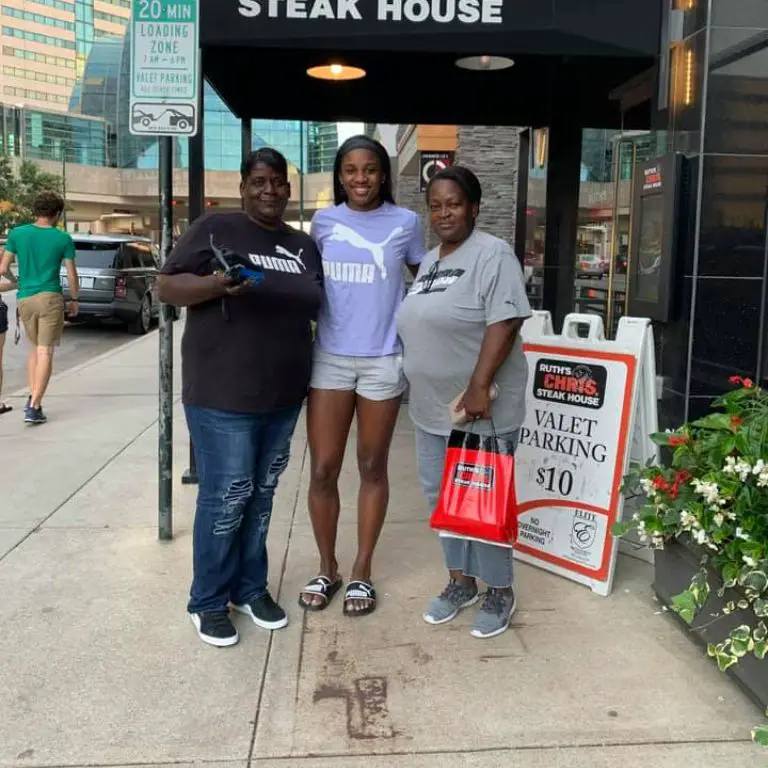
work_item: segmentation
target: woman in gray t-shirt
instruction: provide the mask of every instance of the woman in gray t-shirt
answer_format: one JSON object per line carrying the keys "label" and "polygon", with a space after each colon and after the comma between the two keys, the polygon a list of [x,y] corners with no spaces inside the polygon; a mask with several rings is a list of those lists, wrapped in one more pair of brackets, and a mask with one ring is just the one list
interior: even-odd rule
{"label": "woman in gray t-shirt", "polygon": [[[481,201],[481,187],[476,175],[462,166],[452,166],[436,174],[429,183],[427,195],[432,227],[442,242],[424,257],[415,280],[398,314],[398,331],[404,346],[404,371],[410,385],[409,412],[416,429],[417,457],[420,483],[432,509],[437,502],[446,450],[452,425],[449,409],[456,397],[465,392],[455,407],[466,412],[475,432],[488,435],[494,427],[498,436],[516,443],[524,415],[527,366],[519,333],[523,320],[531,315],[522,269],[511,248],[504,241],[474,228]],[[444,624],[479,599],[478,579],[489,587],[471,634],[488,639],[507,630],[515,607],[511,548],[473,540],[440,536],[450,580],[442,594],[432,600],[423,617],[429,624]],[[499,393],[491,399],[492,388]]]}

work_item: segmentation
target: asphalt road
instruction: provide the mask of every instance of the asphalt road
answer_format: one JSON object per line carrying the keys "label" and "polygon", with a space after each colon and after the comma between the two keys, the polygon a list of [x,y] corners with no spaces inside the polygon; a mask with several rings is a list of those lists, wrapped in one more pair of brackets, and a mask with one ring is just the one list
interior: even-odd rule
{"label": "asphalt road", "polygon": [[[119,325],[74,325],[66,324],[60,348],[56,352],[54,360],[54,373],[79,365],[98,355],[120,346],[136,338]],[[9,329],[6,337],[3,361],[4,378],[1,396],[6,396],[26,386],[26,361],[28,345],[22,329],[22,335],[18,345],[13,344],[15,327],[16,291],[2,293],[3,299],[9,306]]]}

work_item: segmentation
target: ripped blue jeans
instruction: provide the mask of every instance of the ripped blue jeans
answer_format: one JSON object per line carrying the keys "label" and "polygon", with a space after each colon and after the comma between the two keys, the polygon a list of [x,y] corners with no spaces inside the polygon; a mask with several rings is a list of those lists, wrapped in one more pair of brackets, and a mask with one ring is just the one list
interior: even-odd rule
{"label": "ripped blue jeans", "polygon": [[193,535],[193,578],[188,606],[189,613],[226,610],[228,602],[240,604],[259,598],[266,593],[268,576],[267,538],[275,492],[279,478],[289,462],[291,441],[300,411],[298,407],[260,415],[227,412],[193,406],[185,406],[186,419],[195,453],[199,484]]}

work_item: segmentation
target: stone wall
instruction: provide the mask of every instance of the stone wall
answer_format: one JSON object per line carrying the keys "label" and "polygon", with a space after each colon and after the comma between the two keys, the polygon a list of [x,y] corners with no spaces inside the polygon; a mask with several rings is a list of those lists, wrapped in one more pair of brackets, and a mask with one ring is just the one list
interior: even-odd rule
{"label": "stone wall", "polygon": [[403,174],[397,178],[397,182],[395,190],[395,199],[397,204],[409,209],[417,213],[421,221],[423,242],[426,247],[431,247],[428,235],[428,223],[424,193],[420,191],[418,176],[411,174]]}
{"label": "stone wall", "polygon": [[455,162],[468,167],[477,175],[482,185],[483,195],[478,226],[514,246],[517,191],[517,173],[520,129],[511,127],[471,126],[458,126],[457,147]]}
{"label": "stone wall", "polygon": [[[517,176],[519,141],[519,129],[507,127],[473,126],[457,126],[457,149],[455,161],[468,167],[477,174],[483,189],[479,226],[494,235],[514,245],[517,190]],[[430,248],[437,244],[437,237],[430,231],[424,194],[419,189],[419,177],[414,174],[404,174],[398,178],[396,197],[397,203],[414,211],[421,217],[425,246]],[[404,126],[399,126],[398,134],[402,135]]]}

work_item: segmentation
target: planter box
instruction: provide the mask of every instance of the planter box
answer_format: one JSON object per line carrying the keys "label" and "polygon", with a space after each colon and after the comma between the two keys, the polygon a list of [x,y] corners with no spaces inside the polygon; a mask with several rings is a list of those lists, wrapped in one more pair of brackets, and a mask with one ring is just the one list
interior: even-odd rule
{"label": "planter box", "polygon": [[[708,601],[690,626],[671,610],[669,612],[693,641],[703,646],[722,641],[732,629],[743,624],[755,625],[755,618],[753,612],[737,610],[728,616],[722,613],[724,605],[731,600],[738,601],[742,596],[735,590],[728,590],[722,599],[716,593],[723,584],[717,573],[709,569],[711,591]],[[671,608],[672,598],[688,588],[693,577],[700,569],[700,560],[698,555],[678,540],[665,543],[665,550],[655,550],[654,580],[653,588],[661,603]],[[768,706],[768,657],[762,661],[749,654],[732,666],[726,672],[764,712]],[[721,617],[713,621],[715,613]]]}

